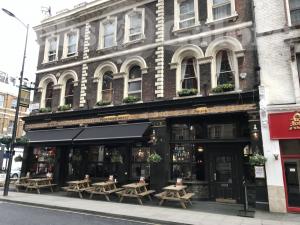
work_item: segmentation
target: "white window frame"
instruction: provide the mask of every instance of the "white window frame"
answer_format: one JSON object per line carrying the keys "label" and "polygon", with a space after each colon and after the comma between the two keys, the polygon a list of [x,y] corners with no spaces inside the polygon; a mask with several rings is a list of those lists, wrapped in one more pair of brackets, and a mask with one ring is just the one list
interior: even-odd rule
{"label": "white window frame", "polygon": [[[127,96],[128,94],[127,98],[130,94],[135,94],[140,93],[140,100],[142,100],[143,95],[142,97],[143,90],[142,92],[143,87],[142,89],[143,84],[142,80],[143,74],[141,66],[137,64],[133,64],[128,71],[127,89]],[[130,70],[134,67],[136,66],[140,67],[141,75],[141,77],[139,78],[132,79],[128,78],[130,77]],[[129,91],[129,83],[133,83],[135,82],[140,82],[141,84],[141,89],[137,91]]]}
{"label": "white window frame", "polygon": [[[99,43],[98,50],[105,49],[109,49],[117,46],[117,17],[109,17],[104,20],[100,21],[99,38]],[[113,21],[115,26],[114,38],[114,42],[112,46],[106,47],[104,47],[104,24],[110,22]]]}
{"label": "white window frame", "polygon": [[[43,63],[48,63],[58,61],[58,57],[59,41],[59,35],[52,35],[54,36],[47,37],[45,40],[45,45],[44,58]],[[55,59],[51,61],[49,61],[49,54],[48,54],[50,46],[50,40],[54,38],[58,39],[57,40],[56,54],[55,52],[56,56]]]}
{"label": "white window frame", "polygon": [[207,23],[211,23],[219,21],[221,21],[234,18],[238,16],[238,15],[237,11],[236,13],[235,0],[229,0],[227,1],[231,1],[231,15],[227,17],[222,18],[215,20],[213,16],[213,9],[214,7],[213,0],[207,0]]}
{"label": "white window frame", "polygon": [[[64,34],[64,44],[62,58],[66,58],[78,56],[78,52],[79,38],[79,29],[76,29],[72,30]],[[69,42],[69,34],[73,34],[71,33],[76,33],[77,37],[76,46],[76,51],[71,53],[68,52]],[[71,54],[73,55],[68,55]]]}
{"label": "white window frame", "polygon": [[4,108],[5,96],[1,94],[0,95],[0,100],[1,98],[0,104],[0,108]]}
{"label": "white window frame", "polygon": [[291,18],[290,7],[290,0],[285,0],[286,4],[286,8],[287,20],[288,26],[293,26],[298,25],[300,24],[294,24],[296,25],[292,24]]}
{"label": "white window frame", "polygon": [[[174,30],[172,31],[183,30],[196,26],[200,25],[199,18],[199,13],[198,0],[194,0],[194,6],[195,22],[192,26],[183,28],[180,28],[180,22],[183,22],[180,19],[180,3],[181,3],[187,0],[174,0]],[[189,18],[188,20],[190,20]]]}
{"label": "white window frame", "polygon": [[[140,8],[138,9],[136,8],[134,9],[125,15],[125,27],[124,44],[125,44],[133,42],[137,42],[145,39],[145,10],[144,8]],[[130,33],[130,16],[136,14],[136,13],[140,13],[142,16],[141,33],[137,33],[132,35]],[[140,34],[140,38],[135,40],[130,40],[130,36],[136,35]]]}
{"label": "white window frame", "polygon": [[189,58],[193,59],[193,63],[195,63],[197,64],[192,66],[195,67],[196,67],[195,74],[195,78],[197,81],[197,95],[201,94],[200,93],[200,71],[199,66],[200,66],[198,61],[196,57],[195,56],[191,54],[191,56],[189,56],[182,58],[180,63],[177,68],[178,72],[178,76],[180,76],[176,79],[180,82],[177,85],[177,94],[178,96],[178,92],[183,90],[182,85],[185,79],[182,79],[182,65],[183,61],[187,58]]}

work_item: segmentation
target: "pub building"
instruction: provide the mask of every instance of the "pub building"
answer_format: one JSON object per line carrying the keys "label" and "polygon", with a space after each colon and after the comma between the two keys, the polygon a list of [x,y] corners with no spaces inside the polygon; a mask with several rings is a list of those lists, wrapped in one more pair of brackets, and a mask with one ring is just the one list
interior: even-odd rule
{"label": "pub building", "polygon": [[[266,187],[265,179],[255,179],[253,168],[249,164],[249,156],[256,152],[262,153],[257,87],[259,83],[256,68],[256,53],[253,49],[252,14],[250,2],[245,0],[228,2],[225,9],[222,5],[212,5],[200,0],[170,1],[157,0],[133,1],[127,0],[125,8],[122,2],[116,0],[104,1],[96,0],[45,19],[35,29],[40,47],[36,81],[37,88],[33,102],[39,104],[39,109],[24,119],[29,142],[24,154],[23,173],[30,172],[32,176],[42,176],[49,172],[53,172],[55,183],[62,186],[69,180],[82,179],[87,173],[93,181],[106,180],[112,174],[117,180],[119,185],[138,180],[144,176],[154,190],[159,191],[166,185],[175,183],[177,178],[181,178],[198,199],[232,203],[244,203],[243,183],[245,179],[249,187],[249,202],[257,206],[267,206]],[[161,162],[149,164],[146,159],[153,153],[159,154],[162,158]]]}

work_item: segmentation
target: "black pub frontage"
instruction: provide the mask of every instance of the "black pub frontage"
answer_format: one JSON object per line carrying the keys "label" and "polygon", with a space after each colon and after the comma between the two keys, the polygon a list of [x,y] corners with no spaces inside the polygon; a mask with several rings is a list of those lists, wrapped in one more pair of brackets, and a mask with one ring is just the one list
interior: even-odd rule
{"label": "black pub frontage", "polygon": [[[240,203],[244,201],[243,182],[244,178],[249,185],[249,201],[253,203],[265,201],[265,181],[255,181],[253,169],[249,164],[249,157],[253,152],[261,150],[260,131],[260,126],[257,106],[258,92],[252,92],[232,93],[204,97],[182,98],[177,100],[157,101],[139,104],[124,104],[119,106],[98,108],[57,113],[49,113],[37,114],[24,118],[29,142],[24,154],[23,174],[30,172],[32,176],[44,176],[49,172],[54,173],[54,182],[62,186],[69,180],[82,179],[87,173],[93,181],[107,180],[110,175],[114,175],[120,185],[139,180],[141,176],[145,177],[152,189],[159,191],[164,186],[175,183],[177,178],[182,178],[184,183],[196,194],[195,199],[231,203]],[[162,161],[156,164],[149,164],[146,159],[154,151],[162,157]]]}

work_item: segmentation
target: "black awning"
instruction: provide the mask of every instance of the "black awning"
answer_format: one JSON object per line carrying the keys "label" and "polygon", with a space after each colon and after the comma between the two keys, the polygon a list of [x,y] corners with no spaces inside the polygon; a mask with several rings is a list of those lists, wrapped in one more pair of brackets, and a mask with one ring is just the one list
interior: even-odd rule
{"label": "black awning", "polygon": [[28,131],[26,134],[27,139],[28,137],[29,143],[39,143],[52,142],[50,143],[57,142],[70,142],[85,128],[63,128],[65,129],[60,129],[42,130]]}
{"label": "black awning", "polygon": [[122,124],[118,125],[99,126],[95,127],[91,127],[85,128],[75,139],[74,137],[74,141],[91,141],[110,140],[131,139],[142,138],[147,129],[151,124],[152,123],[148,122],[146,123]]}

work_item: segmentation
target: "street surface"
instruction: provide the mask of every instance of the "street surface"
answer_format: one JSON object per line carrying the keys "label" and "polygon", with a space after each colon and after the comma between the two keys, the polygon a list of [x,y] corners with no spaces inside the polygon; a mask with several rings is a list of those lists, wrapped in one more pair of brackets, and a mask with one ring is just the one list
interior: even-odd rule
{"label": "street surface", "polygon": [[37,207],[26,206],[12,203],[0,202],[0,225],[155,225],[155,223],[144,222],[140,221],[131,220],[109,217],[79,213],[67,211],[59,210],[55,210]]}

